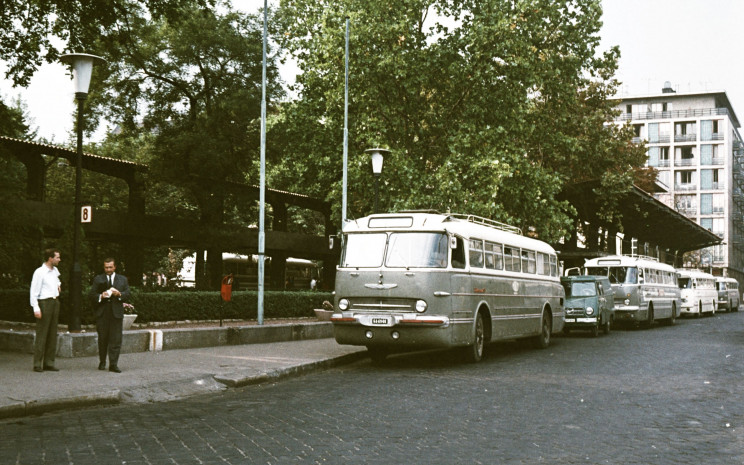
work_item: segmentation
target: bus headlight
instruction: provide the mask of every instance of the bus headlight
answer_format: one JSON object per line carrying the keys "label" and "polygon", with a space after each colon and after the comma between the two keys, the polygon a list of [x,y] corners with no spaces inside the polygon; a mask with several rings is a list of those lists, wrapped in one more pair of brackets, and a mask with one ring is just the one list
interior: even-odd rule
{"label": "bus headlight", "polygon": [[349,303],[348,299],[344,298],[343,298],[339,300],[338,304],[338,308],[343,311],[347,310],[349,307]]}
{"label": "bus headlight", "polygon": [[624,301],[624,305],[628,306],[629,304],[630,306],[630,299],[625,299]]}
{"label": "bus headlight", "polygon": [[426,302],[423,300],[418,300],[416,303],[415,308],[417,312],[421,313],[425,312],[428,306]]}
{"label": "bus headlight", "polygon": [[588,306],[587,308],[586,306],[586,314],[588,315],[592,315],[594,313],[594,309],[592,307]]}

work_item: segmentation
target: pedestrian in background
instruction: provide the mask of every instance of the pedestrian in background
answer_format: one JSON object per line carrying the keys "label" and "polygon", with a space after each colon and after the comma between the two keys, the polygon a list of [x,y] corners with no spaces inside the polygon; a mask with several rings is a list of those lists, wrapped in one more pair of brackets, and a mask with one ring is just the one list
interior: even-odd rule
{"label": "pedestrian in background", "polygon": [[116,268],[115,260],[107,257],[104,261],[104,273],[97,275],[94,279],[89,293],[89,297],[95,309],[98,338],[99,358],[98,370],[105,370],[107,354],[109,363],[109,372],[121,373],[118,364],[122,341],[122,327],[124,311],[123,303],[130,300],[130,291],[127,278],[115,272]]}
{"label": "pedestrian in background", "polygon": [[48,371],[60,371],[55,366],[55,358],[57,347],[57,328],[59,316],[59,297],[61,289],[60,274],[56,266],[60,263],[60,252],[56,249],[51,248],[44,251],[44,262],[33,274],[30,289],[30,303],[37,321],[34,345],[33,370],[37,372]]}

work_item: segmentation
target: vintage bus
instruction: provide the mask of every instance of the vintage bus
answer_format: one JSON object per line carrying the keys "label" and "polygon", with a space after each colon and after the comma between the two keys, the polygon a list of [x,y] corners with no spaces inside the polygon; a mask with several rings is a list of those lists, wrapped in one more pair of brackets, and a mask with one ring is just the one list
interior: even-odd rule
{"label": "vintage bus", "polygon": [[691,315],[698,317],[703,316],[703,313],[709,313],[713,316],[717,310],[718,294],[715,283],[716,279],[713,275],[699,270],[689,269],[678,269],[678,277],[679,287],[681,291],[681,310],[682,314]]}
{"label": "vintage bus", "polygon": [[620,323],[624,322],[650,326],[656,319],[669,325],[673,325],[680,314],[680,291],[677,284],[677,272],[672,266],[662,263],[651,257],[637,256],[605,256],[586,261],[584,269],[587,275],[607,276],[613,288],[615,303],[615,322]]}
{"label": "vintage bus", "polygon": [[716,277],[716,286],[718,294],[718,309],[725,309],[729,312],[738,311],[740,303],[740,298],[738,282],[736,279],[729,277]]}
{"label": "vintage bus", "polygon": [[333,321],[335,338],[338,343],[366,346],[373,361],[379,362],[392,352],[432,348],[462,347],[468,361],[480,361],[486,342],[531,337],[538,347],[548,347],[552,333],[562,331],[564,291],[560,283],[556,252],[546,243],[523,236],[518,228],[476,216],[427,212],[401,212],[393,214],[377,214],[349,222],[343,227],[344,241],[336,277]]}

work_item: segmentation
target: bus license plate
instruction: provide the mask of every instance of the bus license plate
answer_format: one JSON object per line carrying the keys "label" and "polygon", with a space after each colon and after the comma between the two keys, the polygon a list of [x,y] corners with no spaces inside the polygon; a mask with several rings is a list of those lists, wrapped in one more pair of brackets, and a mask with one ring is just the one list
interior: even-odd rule
{"label": "bus license plate", "polygon": [[571,323],[576,322],[576,319],[574,318],[566,318],[565,321],[567,323]]}
{"label": "bus license plate", "polygon": [[385,326],[389,325],[389,318],[386,318],[376,317],[371,319],[371,324],[374,325],[380,325]]}

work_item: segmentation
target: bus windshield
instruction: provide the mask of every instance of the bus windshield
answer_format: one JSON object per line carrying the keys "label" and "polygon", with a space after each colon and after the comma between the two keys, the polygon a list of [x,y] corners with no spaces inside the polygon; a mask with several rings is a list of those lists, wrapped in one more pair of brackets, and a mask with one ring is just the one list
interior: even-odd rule
{"label": "bus windshield", "polygon": [[636,267],[630,267],[615,266],[611,267],[586,267],[586,275],[601,276],[607,276],[609,279],[611,284],[637,284],[638,270]]}
{"label": "bus windshield", "polygon": [[386,233],[375,233],[373,234],[351,234],[346,237],[346,242],[342,253],[341,264],[342,267],[381,267],[387,238]]}
{"label": "bus windshield", "polygon": [[679,277],[678,280],[678,285],[680,289],[690,289],[694,286],[692,286],[692,281],[690,278],[686,277]]}
{"label": "bus windshield", "polygon": [[[371,234],[348,234],[342,255],[341,266],[346,267],[370,268],[382,266],[383,258],[386,267],[399,268],[417,267],[422,268],[447,268],[448,242],[447,234],[442,233],[391,233],[389,239],[387,233],[373,233]],[[387,254],[385,251],[387,242]]]}
{"label": "bus windshield", "polygon": [[448,241],[446,235],[442,233],[394,233],[390,235],[389,245],[385,265],[388,267],[406,267],[445,268],[447,264]]}

